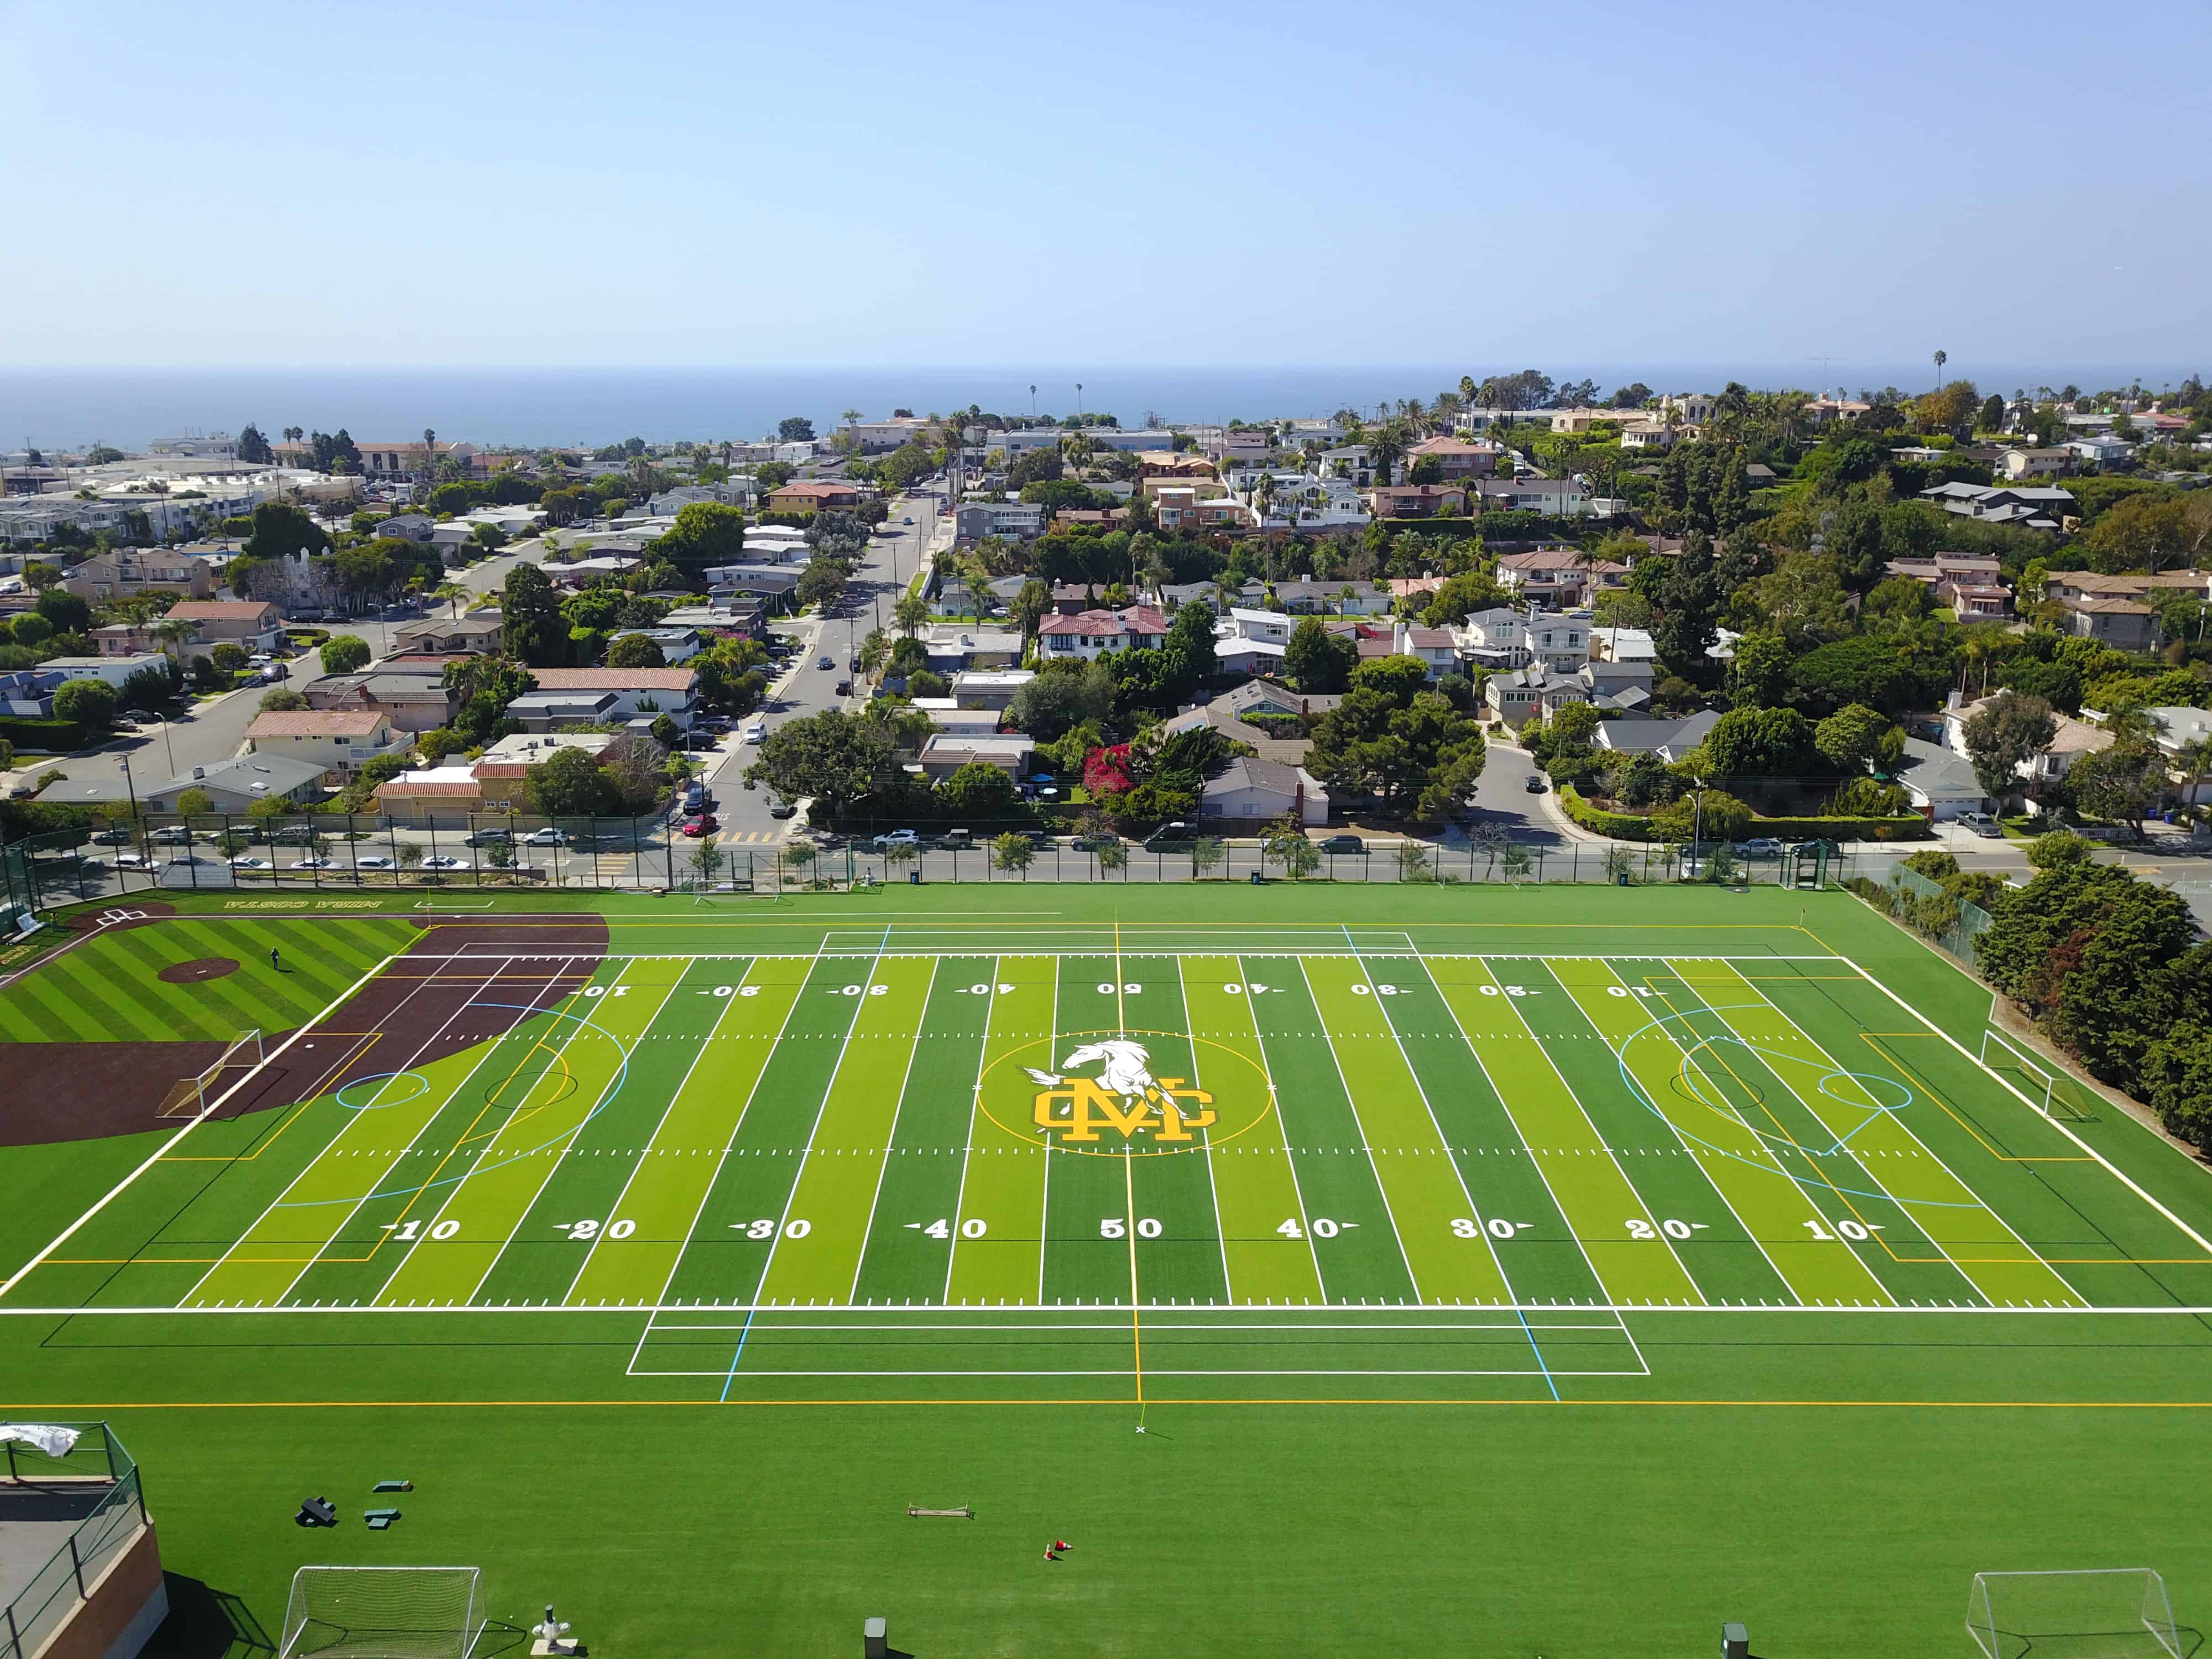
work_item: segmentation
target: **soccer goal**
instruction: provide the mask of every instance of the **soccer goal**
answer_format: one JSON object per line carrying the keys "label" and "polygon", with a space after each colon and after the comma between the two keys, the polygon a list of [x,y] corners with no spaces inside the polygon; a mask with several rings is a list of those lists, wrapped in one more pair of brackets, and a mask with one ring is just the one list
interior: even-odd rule
{"label": "soccer goal", "polygon": [[2024,1659],[2030,1654],[2056,1659],[2182,1659],[2183,1647],[2162,1577],[2153,1569],[1981,1572],[1973,1578],[1966,1626],[1986,1659]]}
{"label": "soccer goal", "polygon": [[479,1569],[472,1567],[357,1567],[309,1566],[298,1569],[292,1582],[278,1659],[468,1659],[485,1622]]}
{"label": "soccer goal", "polygon": [[1993,1026],[1984,1030],[1978,1059],[1984,1068],[2011,1081],[2047,1117],[2075,1122],[2091,1121],[2094,1116],[2080,1103],[2073,1081],[2045,1063],[2021,1044]]}
{"label": "soccer goal", "polygon": [[220,1085],[227,1071],[240,1068],[249,1071],[264,1061],[262,1030],[254,1027],[232,1038],[215,1061],[200,1072],[173,1084],[156,1115],[165,1118],[202,1115],[221,1092]]}

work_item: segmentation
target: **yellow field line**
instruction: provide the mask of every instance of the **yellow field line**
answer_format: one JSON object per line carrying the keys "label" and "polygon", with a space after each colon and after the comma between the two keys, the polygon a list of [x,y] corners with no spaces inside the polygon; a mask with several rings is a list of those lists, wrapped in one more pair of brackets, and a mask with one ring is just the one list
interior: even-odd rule
{"label": "yellow field line", "polygon": [[1931,1037],[1938,1036],[1933,1032],[1876,1033],[1861,1031],[1861,1037],[1925,1091],[1929,1098],[1997,1161],[2027,1164],[2094,1162],[2090,1158],[2075,1156],[2019,1157],[2002,1152],[1981,1135],[1973,1124],[1954,1110],[1938,1090],[1911,1070],[1899,1055],[1892,1053],[1877,1039],[1906,1036]]}
{"label": "yellow field line", "polygon": [[[683,1408],[714,1412],[736,1406],[763,1407],[1127,1407],[1127,1398],[870,1398],[684,1400],[595,1399],[166,1401],[110,1401],[44,1403],[21,1408],[56,1415],[137,1410],[388,1410],[542,1407]],[[2212,1401],[2011,1401],[1732,1399],[1639,1399],[1492,1397],[1373,1398],[1343,1396],[1299,1397],[1187,1396],[1158,1401],[1164,1406],[1251,1407],[1502,1407],[1612,1408],[1747,1408],[1881,1410],[1887,1409],[2188,1411],[2212,1409]]]}

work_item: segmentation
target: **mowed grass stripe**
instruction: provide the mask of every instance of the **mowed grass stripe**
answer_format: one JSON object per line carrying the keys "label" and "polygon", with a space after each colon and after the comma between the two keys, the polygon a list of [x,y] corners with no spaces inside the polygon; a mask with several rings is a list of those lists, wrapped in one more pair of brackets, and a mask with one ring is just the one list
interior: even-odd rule
{"label": "mowed grass stripe", "polygon": [[141,928],[111,934],[99,942],[104,948],[99,956],[76,962],[64,956],[56,965],[68,963],[76,994],[112,1004],[129,1017],[137,1036],[160,1041],[233,1036],[252,1019],[242,1020],[227,1000],[214,994],[203,997],[193,994],[221,982],[209,981],[195,986],[172,985],[158,979],[161,969],[192,958],[193,953],[156,940],[155,929]]}
{"label": "mowed grass stripe", "polygon": [[775,1043],[805,982],[809,963],[802,959],[781,958],[745,963],[720,959],[713,983],[731,985],[732,995],[720,1000],[721,1016],[690,1075],[684,1079],[653,1143],[671,1152],[639,1163],[617,1212],[637,1227],[630,1237],[616,1240],[603,1227],[566,1294],[568,1303],[580,1305],[660,1300],[775,1049]]}
{"label": "mowed grass stripe", "polygon": [[[934,1304],[944,1295],[975,1083],[999,969],[995,957],[939,957],[924,1018],[924,1027],[898,1108],[891,1152],[883,1173],[853,1299],[862,1304]],[[941,1237],[928,1231],[942,1223]]]}
{"label": "mowed grass stripe", "polygon": [[[640,1169],[667,1158],[667,1148],[654,1149],[656,1133],[729,1000],[713,996],[712,987],[727,981],[741,965],[712,958],[690,963],[635,1045],[627,1074],[603,1109],[592,1115],[557,1158],[510,1241],[478,1285],[471,1299],[483,1306],[562,1302],[599,1236],[620,1221],[640,1226],[619,1205],[625,1189]],[[663,1239],[679,1243],[690,1219],[688,1213],[653,1230]],[[678,1157],[696,1151],[685,1146]]]}
{"label": "mowed grass stripe", "polygon": [[[1589,1260],[1606,1299],[1616,1303],[1695,1304],[1705,1299],[1655,1217],[1578,1102],[1548,1048],[1523,1016],[1530,997],[1509,995],[1490,964],[1472,958],[1429,960],[1425,964],[1449,1019],[1489,1080],[1521,1151],[1516,1158],[1536,1171]],[[1563,995],[1547,975],[1534,987],[1515,979],[1522,990],[1558,1000]],[[1632,1237],[1631,1220],[1641,1220],[1648,1236]]]}
{"label": "mowed grass stripe", "polygon": [[[1188,1150],[1138,1158],[1129,1171],[1138,1221],[1151,1218],[1161,1223],[1159,1237],[1148,1238],[1138,1229],[1137,1273],[1139,1297],[1147,1303],[1218,1304],[1229,1300],[1221,1231],[1206,1150],[1208,1130],[1197,1127]],[[1122,1018],[1130,1029],[1167,1034],[1144,1038],[1155,1079],[1180,1079],[1182,1087],[1203,1088],[1203,1074],[1236,1064],[1224,1056],[1221,1066],[1206,1067],[1191,1038],[1179,957],[1126,956],[1121,960],[1124,981],[1141,986],[1139,992],[1123,994]]]}
{"label": "mowed grass stripe", "polygon": [[[173,984],[159,979],[161,969],[182,963],[227,954],[218,939],[185,924],[133,930],[118,936],[118,943],[135,956],[143,973],[135,988],[147,1002],[159,1002],[178,1023],[226,1036],[266,1024],[272,1006],[281,1006],[293,988],[282,984],[282,976],[267,963],[265,951],[255,957],[240,958],[240,968],[229,975],[185,984]],[[314,1005],[323,1006],[351,981],[337,981]]]}
{"label": "mowed grass stripe", "polygon": [[88,1042],[108,1040],[181,1041],[181,1037],[141,1012],[118,1001],[112,980],[97,968],[89,975],[68,954],[46,963],[11,988],[0,1008],[0,1036],[9,1042]]}
{"label": "mowed grass stripe", "polygon": [[1508,1303],[1514,1299],[1485,1230],[1474,1224],[1470,1237],[1455,1231],[1454,1222],[1483,1220],[1464,1188],[1422,1093],[1360,963],[1351,958],[1314,958],[1302,964],[1339,1063],[1421,1300],[1431,1304]]}
{"label": "mowed grass stripe", "polygon": [[982,1081],[970,1117],[957,1220],[979,1219],[987,1230],[981,1237],[963,1237],[957,1226],[945,1298],[952,1304],[1029,1304],[1037,1298],[1042,1263],[1047,1151],[1039,1141],[1002,1127],[981,1106],[985,1090],[1001,1110],[1016,1115],[1036,1091],[1017,1068],[1023,1060],[1048,1070],[1059,1055],[1054,1044],[1059,962],[1054,957],[1006,956],[1000,958],[995,995],[986,1042]]}
{"label": "mowed grass stripe", "polygon": [[[286,1296],[292,1305],[369,1303],[397,1263],[405,1241],[392,1237],[411,1219],[420,1231],[465,1171],[453,1170],[445,1154],[483,1121],[487,1109],[508,1113],[574,1085],[563,1051],[585,1029],[581,1015],[568,1018],[568,1012],[591,1006],[575,996],[556,994],[556,981],[532,987],[526,1014],[495,1043],[479,1046],[470,1056],[478,1062],[474,1073],[441,1101],[434,1115],[410,1140],[396,1139],[383,1152],[366,1147],[361,1161],[370,1168],[354,1176],[356,1192],[365,1194],[326,1247]],[[522,994],[490,983],[476,994],[478,1005],[498,1002]],[[602,964],[594,982],[611,981],[619,966]],[[423,986],[418,994],[434,994],[432,986]]]}
{"label": "mowed grass stripe", "polygon": [[1297,957],[1246,956],[1239,975],[1256,1020],[1297,1188],[1304,1197],[1307,1229],[1328,1302],[1402,1304],[1416,1293],[1374,1165],[1363,1149],[1362,1133]]}
{"label": "mowed grass stripe", "polygon": [[[288,1155],[309,1160],[282,1192],[275,1195],[184,1300],[185,1306],[272,1304],[291,1290],[296,1299],[336,1298],[338,1285],[312,1283],[336,1266],[329,1257],[359,1259],[381,1241],[381,1232],[363,1231],[362,1215],[381,1188],[409,1182],[420,1172],[405,1153],[458,1103],[467,1103],[481,1068],[521,1059],[543,1030],[534,1026],[477,1050],[426,1063],[413,1070],[428,1086],[410,1093],[411,1081],[404,1076],[347,1092],[360,1106],[345,1111],[344,1120],[320,1148],[312,1138],[291,1142]],[[355,1284],[351,1295],[366,1296],[368,1287]]]}
{"label": "mowed grass stripe", "polygon": [[1789,1059],[1745,1042],[1726,1018],[1729,1009],[1710,1003],[1707,993],[1717,990],[1723,1004],[1733,1004],[1740,995],[1737,981],[1714,977],[1694,965],[1683,969],[1661,969],[1646,975],[1647,981],[1683,1012],[1674,1028],[1693,1055],[1696,1070],[1687,1081],[1759,1130],[1777,1164],[1795,1177],[1823,1221],[1899,1304],[1979,1306],[1985,1299],[1970,1279],[1952,1265],[1911,1212],[1884,1193],[1881,1183],[1850,1151],[1836,1146],[1838,1137],[1796,1094],[1771,1061],[1790,1066]]}
{"label": "mowed grass stripe", "polygon": [[1608,1147],[1639,1201],[1615,1219],[1615,1238],[1628,1234],[1627,1218],[1639,1213],[1657,1224],[1706,1302],[1759,1305],[1794,1302],[1790,1288],[1705,1172],[1702,1162],[1664,1120],[1632,1091],[1607,1037],[1594,1024],[1555,971],[1562,963],[1514,963],[1514,970],[1542,995],[1522,999],[1515,1012],[1540,1042],[1603,1145]]}
{"label": "mowed grass stripe", "polygon": [[[2087,1305],[1956,1173],[1926,1148],[1913,1133],[1893,1092],[1878,1103],[1869,1083],[1846,1072],[1842,1062],[1796,1024],[1747,978],[1724,962],[1696,964],[1700,976],[1723,979],[1735,988],[1722,1017],[1736,1033],[1760,1048],[1768,1068],[1850,1152],[1855,1164],[1874,1184],[1894,1198],[1911,1222],[1994,1304],[2003,1306]],[[1854,1057],[1858,1070],[1867,1070],[1870,1061]]]}
{"label": "mowed grass stripe", "polygon": [[1558,961],[1552,969],[1614,1050],[1649,1098],[1663,1105],[1698,1165],[1800,1300],[1811,1305],[1891,1305],[1894,1298],[1845,1243],[1832,1235],[1820,1239],[1804,1224],[1821,1218],[1802,1187],[1778,1165],[1763,1139],[1736,1115],[1705,1103],[1691,1091],[1682,1075],[1692,1062],[1684,1050],[1695,1038],[1677,1036],[1673,1017],[1683,1012],[1662,994],[1635,995],[1653,964]]}
{"label": "mowed grass stripe", "polygon": [[802,1165],[784,1233],[763,1279],[762,1299],[779,1303],[836,1304],[848,1301],[865,1251],[875,1194],[889,1152],[899,1102],[919,1040],[935,964],[932,959],[896,958],[876,964]]}
{"label": "mowed grass stripe", "polygon": [[863,981],[869,969],[866,959],[795,963],[808,970],[790,1014],[737,1128],[661,1298],[664,1302],[744,1304],[753,1302],[799,1174],[799,1163],[861,1000],[844,989]]}
{"label": "mowed grass stripe", "polygon": [[[1409,963],[1384,961],[1368,963],[1370,975],[1392,984],[1397,994],[1375,999],[1380,1012],[1395,1032],[1481,1222],[1515,1300],[1523,1303],[1593,1304],[1607,1299],[1605,1289],[1547,1182],[1540,1162],[1522,1151],[1518,1132],[1433,981]],[[1524,1050],[1518,1057],[1523,1064],[1541,1060]]]}
{"label": "mowed grass stripe", "polygon": [[[1206,1038],[1195,1043],[1200,1085],[1214,1094],[1221,1125],[1207,1133],[1207,1152],[1227,1267],[1229,1297],[1233,1302],[1250,1304],[1310,1304],[1324,1298],[1279,1112],[1266,1088],[1266,1066],[1241,965],[1233,957],[1185,957],[1180,966],[1190,1030]],[[1252,1071],[1228,1058],[1211,1061],[1207,1042],[1249,1060]],[[1220,1129],[1249,1121],[1251,1127],[1227,1139],[1215,1139]],[[1295,1237],[1280,1231],[1286,1220],[1298,1223]],[[1256,1089],[1265,1098],[1247,1098]]]}
{"label": "mowed grass stripe", "polygon": [[[561,1099],[505,1113],[489,1107],[458,1146],[446,1148],[429,1180],[462,1179],[430,1193],[414,1212],[425,1224],[375,1297],[380,1305],[451,1305],[467,1301],[506,1247],[534,1198],[585,1124],[623,1086],[640,1038],[648,1030],[682,972],[682,963],[633,961],[588,1005],[587,1024],[562,1051],[576,1085]],[[445,1239],[435,1236],[447,1222],[459,1223],[459,1231]]]}
{"label": "mowed grass stripe", "polygon": [[[1131,1288],[1127,1213],[1132,1180],[1121,1158],[1132,1143],[1107,1128],[1086,1151],[1057,1144],[1045,1158],[1044,1243],[1041,1288],[1032,1297],[1048,1303],[1126,1303]],[[1024,1056],[1025,1062],[1057,1073],[1060,1060],[1079,1044],[1103,1036],[1120,1036],[1123,973],[1114,956],[1065,956],[1059,960],[1058,1026],[1049,1055]],[[1008,1077],[996,1097],[1000,1102],[1027,1101],[1036,1087],[1018,1076]],[[1151,1048],[1161,1039],[1133,1016],[1129,1035]],[[1122,1221],[1121,1236],[1111,1237],[1100,1224],[1109,1218]],[[1094,1077],[1100,1067],[1093,1064],[1079,1069]],[[1146,1150],[1150,1139],[1139,1139],[1136,1150]],[[1127,981],[1135,981],[1138,969],[1127,969]]]}

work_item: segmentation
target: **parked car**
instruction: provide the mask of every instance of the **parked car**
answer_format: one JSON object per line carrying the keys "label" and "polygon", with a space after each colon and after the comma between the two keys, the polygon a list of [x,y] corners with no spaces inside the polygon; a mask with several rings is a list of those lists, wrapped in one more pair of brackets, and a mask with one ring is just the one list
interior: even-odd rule
{"label": "parked car", "polygon": [[715,831],[719,827],[718,820],[713,814],[709,813],[685,821],[682,828],[682,832],[686,837],[701,838]]}
{"label": "parked car", "polygon": [[289,867],[294,870],[319,870],[333,867],[334,861],[327,856],[312,854],[291,863]]}
{"label": "parked car", "polygon": [[857,674],[860,672],[861,665],[860,659],[858,654],[854,654],[848,659],[848,673]]}
{"label": "parked car", "polygon": [[422,865],[423,869],[441,871],[456,869],[463,867],[463,861],[456,856],[442,854],[434,854],[423,859]]}
{"label": "parked car", "polygon": [[919,845],[920,837],[917,832],[910,829],[902,829],[875,836],[871,845],[880,850],[894,847],[915,847]]}
{"label": "parked car", "polygon": [[1181,821],[1175,821],[1162,824],[1143,841],[1142,844],[1146,848],[1150,849],[1187,842],[1194,838],[1194,833],[1188,823]]}
{"label": "parked car", "polygon": [[280,826],[269,835],[268,838],[271,842],[302,843],[313,840],[319,832],[316,827],[307,823],[292,823]]}
{"label": "parked car", "polygon": [[1541,774],[1530,774],[1526,776],[1524,786],[1528,793],[1541,793],[1546,792],[1548,787],[1547,779]]}
{"label": "parked car", "polygon": [[358,870],[376,871],[390,871],[398,868],[396,860],[389,856],[379,854],[356,856],[354,861],[354,867]]}
{"label": "parked car", "polygon": [[747,744],[759,744],[764,741],[767,729],[763,722],[756,721],[747,726],[743,732],[741,742]]}
{"label": "parked car", "polygon": [[245,871],[264,871],[273,869],[274,866],[270,860],[250,854],[232,857],[228,862],[233,869]]}
{"label": "parked car", "polygon": [[1070,844],[1075,851],[1097,852],[1121,845],[1121,837],[1110,835],[1085,835],[1073,837]]}
{"label": "parked car", "polygon": [[1776,837],[1755,837],[1736,843],[1733,850],[1739,857],[1779,857],[1785,852],[1784,843]]}
{"label": "parked car", "polygon": [[771,819],[784,820],[794,817],[797,809],[792,803],[779,801],[770,805],[769,810]]}
{"label": "parked car", "polygon": [[569,845],[572,839],[568,831],[554,827],[544,827],[521,836],[522,842],[527,845],[562,847]]}
{"label": "parked car", "polygon": [[92,836],[91,840],[94,843],[106,846],[126,846],[134,840],[134,832],[129,829],[118,827],[100,831]]}
{"label": "parked car", "polygon": [[188,827],[181,825],[168,825],[152,830],[149,839],[157,843],[170,845],[188,845],[192,840],[192,833]]}
{"label": "parked car", "polygon": [[1326,854],[1364,854],[1366,850],[1363,839],[1358,835],[1340,834],[1326,837],[1317,843],[1318,850]]}
{"label": "parked car", "polygon": [[158,870],[161,866],[153,856],[135,852],[125,852],[118,854],[116,860],[118,869],[149,872]]}
{"label": "parked car", "polygon": [[472,847],[514,842],[514,831],[501,828],[490,828],[472,830],[464,837],[464,844]]}
{"label": "parked car", "polygon": [[1960,814],[1956,821],[1975,835],[1986,838],[1996,838],[2002,836],[2001,827],[1990,815],[1979,811],[1971,811]]}

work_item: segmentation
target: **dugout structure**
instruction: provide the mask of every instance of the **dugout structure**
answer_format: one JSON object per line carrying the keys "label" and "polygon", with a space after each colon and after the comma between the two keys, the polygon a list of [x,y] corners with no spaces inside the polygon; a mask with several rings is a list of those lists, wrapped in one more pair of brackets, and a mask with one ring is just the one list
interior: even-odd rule
{"label": "dugout structure", "polygon": [[1984,1572],[1974,1575],[1966,1627],[1986,1659],[2025,1659],[2031,1654],[2047,1659],[2184,1659],[2184,1650],[2162,1577],[2151,1568]]}
{"label": "dugout structure", "polygon": [[277,1659],[468,1659],[485,1623],[479,1568],[453,1566],[375,1567],[307,1566],[297,1570],[292,1583]]}

